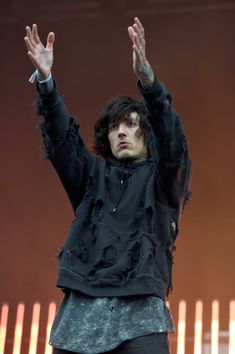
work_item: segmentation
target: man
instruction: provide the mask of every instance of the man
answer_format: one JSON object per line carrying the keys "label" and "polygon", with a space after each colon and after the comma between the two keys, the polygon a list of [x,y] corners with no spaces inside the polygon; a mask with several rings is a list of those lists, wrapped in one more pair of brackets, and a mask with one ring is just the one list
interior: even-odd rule
{"label": "man", "polygon": [[172,108],[170,95],[156,77],[145,55],[145,42],[144,29],[139,19],[135,17],[133,26],[128,27],[128,32],[133,44],[133,67],[144,102],[125,96],[115,97],[106,104],[95,126],[94,155],[87,149],[79,134],[79,127],[71,117],[58,94],[51,76],[53,53],[54,33],[49,33],[46,47],[43,46],[38,35],[37,26],[27,27],[25,41],[29,56],[37,71],[31,78],[31,82],[37,76],[37,87],[39,92],[38,105],[39,114],[43,116],[42,132],[46,154],[52,163],[58,174],[71,202],[75,215],[69,235],[59,256],[60,265],[57,286],[63,289],[65,295],[52,327],[50,342],[54,349],[54,354],[64,353],[102,353],[169,354],[168,334],[175,330],[169,309],[165,306],[165,301],[172,288],[172,254],[178,231],[178,222],[186,201],[189,195],[190,165],[186,140],[180,119]]}

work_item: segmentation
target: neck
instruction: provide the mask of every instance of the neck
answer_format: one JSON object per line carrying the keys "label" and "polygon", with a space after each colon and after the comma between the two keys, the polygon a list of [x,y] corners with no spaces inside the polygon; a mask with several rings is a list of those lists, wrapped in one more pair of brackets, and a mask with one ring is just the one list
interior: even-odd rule
{"label": "neck", "polygon": [[118,159],[119,162],[128,163],[134,164],[145,161],[147,157],[147,154],[143,154],[143,155],[131,158],[128,158]]}

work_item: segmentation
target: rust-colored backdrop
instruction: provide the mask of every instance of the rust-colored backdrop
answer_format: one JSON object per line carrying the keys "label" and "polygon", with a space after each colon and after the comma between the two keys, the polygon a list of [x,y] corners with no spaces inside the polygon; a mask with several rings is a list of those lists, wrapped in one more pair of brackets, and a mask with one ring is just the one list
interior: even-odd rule
{"label": "rust-colored backdrop", "polygon": [[80,119],[82,133],[86,142],[91,143],[94,123],[103,103],[114,95],[125,94],[137,97],[136,80],[132,70],[132,58],[131,43],[127,34],[127,28],[135,15],[139,16],[145,26],[147,41],[147,54],[157,75],[167,86],[174,97],[174,106],[182,117],[189,141],[193,162],[192,199],[184,214],[181,225],[181,235],[177,243],[174,272],[174,291],[171,301],[172,311],[176,313],[176,305],[181,298],[188,302],[188,336],[193,334],[194,303],[199,297],[205,303],[204,322],[205,329],[210,330],[210,305],[213,298],[221,302],[221,329],[228,329],[228,301],[235,296],[235,233],[234,207],[235,191],[234,183],[235,177],[234,139],[235,125],[234,103],[235,85],[235,1],[164,1],[157,0],[125,1],[54,1],[0,0],[0,41],[1,45],[0,68],[1,93],[0,116],[0,241],[0,279],[1,285],[0,302],[8,301],[14,307],[20,301],[30,304],[37,300],[46,304],[52,299],[59,301],[62,294],[55,287],[57,264],[55,257],[57,250],[63,242],[73,216],[71,207],[56,175],[49,163],[42,158],[40,136],[35,127],[39,120],[32,105],[36,95],[34,86],[27,82],[33,68],[27,57],[23,39],[26,25],[37,23],[43,42],[49,31],[54,31],[56,35],[53,75],[71,113]]}

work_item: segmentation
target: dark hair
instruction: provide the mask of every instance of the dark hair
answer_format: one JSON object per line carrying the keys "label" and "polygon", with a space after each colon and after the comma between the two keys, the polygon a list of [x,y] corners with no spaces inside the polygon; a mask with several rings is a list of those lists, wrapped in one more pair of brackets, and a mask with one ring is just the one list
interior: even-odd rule
{"label": "dark hair", "polygon": [[137,132],[139,137],[143,134],[145,143],[147,140],[147,135],[149,131],[150,127],[147,119],[146,118],[146,109],[144,103],[138,100],[136,100],[128,96],[116,96],[107,102],[101,112],[100,116],[97,121],[94,128],[94,138],[93,149],[96,154],[100,155],[105,158],[113,156],[112,154],[108,138],[109,129],[110,125],[117,124],[124,121],[128,121],[132,112],[138,113],[139,117],[139,128]]}

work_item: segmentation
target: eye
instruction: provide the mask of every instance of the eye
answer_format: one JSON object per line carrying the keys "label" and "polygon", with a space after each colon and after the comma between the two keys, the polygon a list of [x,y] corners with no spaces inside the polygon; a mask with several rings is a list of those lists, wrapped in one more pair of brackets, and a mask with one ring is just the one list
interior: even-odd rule
{"label": "eye", "polygon": [[114,123],[112,124],[110,124],[108,130],[110,132],[111,132],[117,129],[118,127],[118,125]]}
{"label": "eye", "polygon": [[130,127],[134,127],[138,126],[138,123],[135,121],[131,120],[127,122],[127,126]]}

